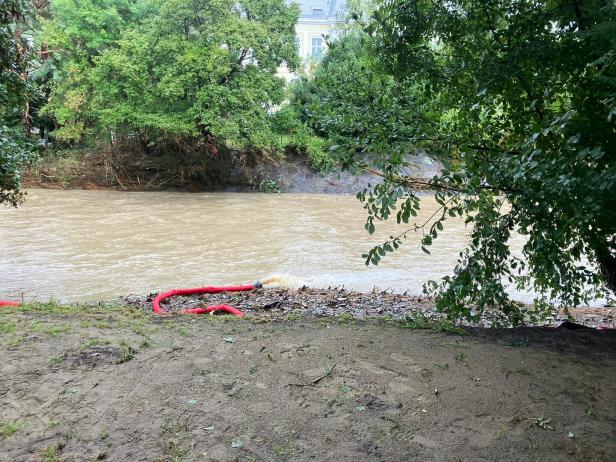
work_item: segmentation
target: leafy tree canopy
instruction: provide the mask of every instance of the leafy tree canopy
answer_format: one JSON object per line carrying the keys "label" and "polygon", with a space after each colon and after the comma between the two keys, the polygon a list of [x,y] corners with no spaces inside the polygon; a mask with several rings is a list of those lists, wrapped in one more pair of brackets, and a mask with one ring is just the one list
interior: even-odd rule
{"label": "leafy tree canopy", "polygon": [[47,108],[64,127],[57,135],[65,139],[80,139],[96,128],[108,128],[118,132],[137,132],[145,142],[164,135],[200,136],[242,146],[266,147],[272,140],[271,111],[284,100],[284,82],[275,75],[278,67],[285,62],[292,68],[298,64],[294,27],[299,13],[297,7],[280,0],[144,0],[136,3],[123,0],[87,0],[88,8],[76,8],[74,0],[59,0],[55,6],[55,16],[48,24],[43,38],[54,48],[59,48],[59,78]]}
{"label": "leafy tree canopy", "polygon": [[[445,159],[446,169],[429,182],[442,209],[432,220],[411,226],[409,230],[422,233],[422,247],[426,252],[450,218],[462,216],[472,227],[468,248],[462,254],[452,274],[426,286],[437,295],[437,306],[454,317],[471,318],[489,313],[504,323],[519,323],[525,312],[505,293],[507,283],[539,293],[531,316],[544,317],[553,305],[574,306],[616,289],[616,145],[616,8],[613,2],[600,0],[564,0],[542,1],[509,0],[461,1],[394,0],[381,3],[364,25],[366,48],[372,50],[370,58],[354,53],[337,53],[335,43],[323,69],[355,69],[354,73],[339,72],[339,87],[317,72],[308,92],[320,102],[314,105],[300,94],[312,124],[331,137],[334,145],[343,143],[344,160],[364,161],[366,153],[377,159],[386,181],[358,195],[368,210],[367,230],[374,231],[375,223],[395,215],[399,223],[411,223],[421,204],[413,189],[419,182],[408,175],[404,153],[408,145],[425,148],[429,154]],[[407,233],[403,233],[366,253],[367,263],[377,264],[383,256],[399,247]],[[511,236],[517,231],[526,237],[523,260],[513,255],[510,248]],[[373,61],[368,74],[360,72],[368,59]],[[345,38],[338,44],[341,49],[357,40]],[[340,87],[348,97],[340,103]],[[392,104],[401,105],[394,112],[387,111]],[[377,82],[382,93],[370,85]]]}
{"label": "leafy tree canopy", "polygon": [[369,35],[356,28],[348,28],[338,40],[332,42],[326,55],[315,69],[313,74],[296,84],[292,93],[292,105],[297,108],[300,117],[319,135],[328,139],[331,153],[347,167],[352,167],[357,153],[371,154],[373,161],[383,168],[394,159],[399,162],[411,151],[416,148],[417,139],[425,134],[421,119],[428,99],[414,97],[423,91],[423,85],[420,80],[404,88],[391,74],[382,71],[377,56],[371,52],[372,44]]}
{"label": "leafy tree canopy", "polygon": [[21,170],[30,157],[30,151],[19,126],[23,96],[26,90],[26,83],[22,78],[26,64],[19,49],[25,45],[16,35],[16,21],[23,21],[27,12],[26,3],[20,0],[4,0],[0,5],[0,205],[4,203],[15,206],[21,201],[22,197],[19,187]]}

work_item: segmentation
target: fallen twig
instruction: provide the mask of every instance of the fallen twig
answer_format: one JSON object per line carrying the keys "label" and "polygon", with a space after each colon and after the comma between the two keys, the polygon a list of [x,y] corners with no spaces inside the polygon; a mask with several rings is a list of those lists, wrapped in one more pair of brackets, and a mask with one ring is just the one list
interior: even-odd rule
{"label": "fallen twig", "polygon": [[335,364],[328,370],[327,370],[325,374],[311,381],[312,382],[302,384],[298,383],[290,383],[289,386],[310,386],[315,385],[324,379],[331,375],[332,371],[333,371],[337,364]]}

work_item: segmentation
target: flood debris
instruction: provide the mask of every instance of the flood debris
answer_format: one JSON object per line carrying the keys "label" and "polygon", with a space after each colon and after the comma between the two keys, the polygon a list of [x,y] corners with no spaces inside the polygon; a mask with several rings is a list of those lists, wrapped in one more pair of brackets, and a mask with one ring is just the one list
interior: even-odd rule
{"label": "flood debris", "polygon": [[[303,287],[299,289],[262,289],[245,292],[231,292],[214,294],[174,297],[166,300],[161,304],[164,310],[173,313],[189,308],[223,304],[231,305],[253,318],[261,320],[279,320],[291,318],[322,318],[333,317],[349,321],[373,318],[379,318],[411,322],[416,328],[418,324],[443,321],[447,316],[436,310],[433,297],[403,294],[375,290],[369,293],[350,291],[343,287],[323,289]],[[569,309],[567,313],[562,312],[539,325],[568,329],[587,328],[616,328],[616,321],[613,308],[588,308]],[[146,311],[152,311],[152,301],[156,294],[141,298],[133,294],[120,300],[122,304],[138,307]],[[476,322],[460,322],[455,324],[465,327],[491,327],[491,320],[487,318]]]}

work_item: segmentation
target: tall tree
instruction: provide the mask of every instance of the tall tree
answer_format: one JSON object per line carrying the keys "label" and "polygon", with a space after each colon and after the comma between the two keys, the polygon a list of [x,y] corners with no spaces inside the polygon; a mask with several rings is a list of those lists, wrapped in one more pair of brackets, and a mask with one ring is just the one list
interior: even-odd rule
{"label": "tall tree", "polygon": [[27,54],[24,49],[28,46],[19,32],[17,24],[24,21],[27,11],[27,3],[20,0],[5,0],[0,5],[0,204],[6,203],[15,206],[21,201],[20,182],[21,170],[30,157],[30,153],[20,125],[23,118],[23,112],[24,96],[26,92],[26,81],[23,77],[27,68]]}
{"label": "tall tree", "polygon": [[50,57],[52,79],[48,83],[50,95],[42,112],[50,115],[56,121],[55,139],[64,142],[79,142],[97,131],[97,122],[89,107],[92,94],[92,88],[89,80],[96,58],[108,50],[116,47],[126,30],[136,26],[141,19],[152,13],[149,0],[54,0],[50,9],[50,16],[42,21],[38,39],[45,48]]}
{"label": "tall tree", "polygon": [[[408,232],[420,232],[426,253],[449,217],[462,215],[472,227],[470,242],[451,275],[427,286],[437,294],[437,306],[452,316],[476,317],[489,313],[504,322],[520,322],[527,313],[506,294],[507,283],[539,292],[531,316],[545,316],[552,306],[574,306],[592,300],[599,293],[616,292],[616,204],[616,7],[611,0],[484,0],[393,0],[381,3],[366,26],[376,56],[385,74],[393,75],[404,94],[425,100],[419,104],[421,131],[407,141],[423,146],[430,153],[448,153],[448,168],[429,182],[442,209],[430,222],[412,225]],[[372,232],[376,223],[397,213],[398,222],[411,222],[421,202],[411,188],[421,183],[406,174],[404,156],[388,156],[386,146],[379,151],[386,160],[381,166],[385,182],[359,195],[369,212],[367,229]],[[366,256],[367,263],[377,264],[383,256],[399,247],[407,232],[372,249]],[[526,237],[523,260],[512,254],[509,241],[516,231]],[[368,103],[368,107],[377,113],[383,112],[380,104]],[[360,134],[356,146],[366,139]],[[415,91],[419,81],[424,91]]]}
{"label": "tall tree", "polygon": [[329,141],[330,151],[344,166],[352,167],[359,153],[372,155],[372,162],[382,169],[394,158],[401,159],[417,147],[417,139],[425,134],[427,127],[422,124],[420,115],[426,108],[427,98],[415,96],[423,91],[421,82],[417,81],[414,93],[408,86],[403,86],[389,73],[383,70],[377,55],[372,52],[371,36],[356,27],[348,27],[336,40],[329,44],[328,52],[316,67],[311,75],[305,77],[293,86],[291,102],[301,117],[315,132]]}
{"label": "tall tree", "polygon": [[62,77],[52,93],[47,110],[53,113],[62,127],[57,133],[61,138],[78,140],[98,128],[111,129],[117,134],[135,134],[146,148],[158,139],[173,135],[204,140],[210,145],[227,142],[234,145],[264,147],[273,141],[271,113],[284,99],[284,82],[276,76],[277,67],[286,62],[293,69],[298,63],[294,28],[299,12],[297,7],[282,0],[144,0],[135,7],[122,0],[87,0],[93,9],[81,9],[78,16],[68,4],[76,0],[58,0],[54,19],[47,25],[45,37],[64,61],[61,67]]}

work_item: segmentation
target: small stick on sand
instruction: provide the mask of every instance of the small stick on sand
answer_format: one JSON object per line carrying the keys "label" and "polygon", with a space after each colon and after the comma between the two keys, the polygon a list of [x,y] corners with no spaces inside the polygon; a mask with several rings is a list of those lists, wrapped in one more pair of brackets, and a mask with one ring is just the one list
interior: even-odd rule
{"label": "small stick on sand", "polygon": [[310,386],[315,385],[318,383],[322,380],[328,377],[332,372],[336,366],[338,364],[334,364],[324,375],[319,377],[308,383],[303,384],[297,383],[290,383],[289,386]]}

